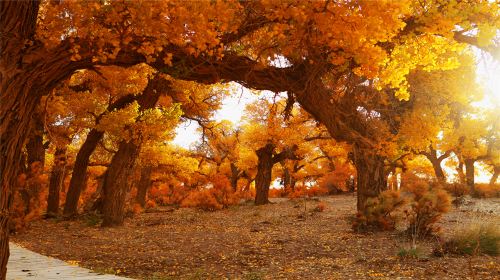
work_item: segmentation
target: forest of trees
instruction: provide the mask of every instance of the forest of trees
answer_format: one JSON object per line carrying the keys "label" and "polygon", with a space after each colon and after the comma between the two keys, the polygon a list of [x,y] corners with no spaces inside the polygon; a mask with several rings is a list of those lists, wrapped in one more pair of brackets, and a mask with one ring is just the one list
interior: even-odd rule
{"label": "forest of trees", "polygon": [[[243,199],[253,199],[256,205],[267,204],[270,196],[294,197],[357,191],[357,213],[365,213],[372,200],[388,189],[397,189],[418,178],[450,185],[452,181],[467,187],[462,191],[471,194],[478,192],[475,176],[478,166],[490,173],[489,187],[497,191],[500,168],[499,108],[473,106],[486,94],[476,78],[478,53],[496,60],[500,59],[500,6],[494,1],[423,0],[419,1],[268,1],[96,1],[0,1],[1,66],[0,119],[0,278],[5,278],[10,232],[40,216],[72,218],[83,212],[96,211],[103,214],[102,226],[120,226],[128,211],[169,204],[213,210],[222,209]],[[240,85],[251,90],[247,93],[274,92],[247,105],[241,124],[214,120],[214,115],[228,96],[239,94]],[[185,122],[196,122],[202,138],[189,149],[173,145],[176,127]],[[270,187],[273,183],[281,185],[280,191]]]}

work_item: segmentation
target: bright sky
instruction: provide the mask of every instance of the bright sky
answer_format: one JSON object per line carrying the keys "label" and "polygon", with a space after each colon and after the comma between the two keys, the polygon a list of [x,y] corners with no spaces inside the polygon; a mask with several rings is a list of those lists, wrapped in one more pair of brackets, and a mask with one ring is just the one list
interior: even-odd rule
{"label": "bright sky", "polygon": [[[239,85],[238,85],[233,95],[224,98],[222,108],[215,113],[215,120],[219,121],[224,120],[229,120],[235,124],[239,123],[244,112],[244,110],[247,104],[251,103],[259,98],[259,96],[254,94],[249,90]],[[185,122],[176,129],[177,135],[173,142],[176,144],[185,148],[189,148],[191,144],[195,143],[196,141],[200,140],[201,134],[197,130],[199,126],[196,122]]]}

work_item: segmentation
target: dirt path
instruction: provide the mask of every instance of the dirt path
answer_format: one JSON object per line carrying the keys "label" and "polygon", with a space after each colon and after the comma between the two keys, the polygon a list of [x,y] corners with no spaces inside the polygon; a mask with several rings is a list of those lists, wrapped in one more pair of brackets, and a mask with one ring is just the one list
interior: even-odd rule
{"label": "dirt path", "polygon": [[51,257],[47,257],[23,248],[10,242],[10,253],[11,253],[8,264],[7,280],[39,280],[57,280],[61,279],[76,280],[124,280],[131,279],[112,275],[104,275],[93,272],[87,269],[76,266]]}
{"label": "dirt path", "polygon": [[[357,234],[352,231],[350,219],[355,212],[355,196],[349,195],[319,198],[327,206],[323,212],[312,211],[319,201],[290,200],[281,199],[270,205],[258,206],[246,204],[215,212],[208,212],[183,208],[172,211],[140,214],[128,219],[123,227],[101,228],[92,219],[76,221],[39,221],[32,224],[30,229],[13,237],[13,241],[37,252],[66,260],[76,260],[84,267],[142,279],[364,279],[472,279],[472,270],[477,279],[500,279],[500,257],[478,256],[473,258],[453,255],[434,257],[430,252],[435,244],[434,240],[422,241],[419,245],[427,251],[421,259],[397,258],[398,251],[408,245],[408,240],[398,232],[382,232],[367,234]],[[445,216],[442,226],[445,232],[451,232],[459,225],[478,218],[477,209],[455,208]],[[480,215],[485,219],[498,219],[498,212],[491,213],[489,208]]]}

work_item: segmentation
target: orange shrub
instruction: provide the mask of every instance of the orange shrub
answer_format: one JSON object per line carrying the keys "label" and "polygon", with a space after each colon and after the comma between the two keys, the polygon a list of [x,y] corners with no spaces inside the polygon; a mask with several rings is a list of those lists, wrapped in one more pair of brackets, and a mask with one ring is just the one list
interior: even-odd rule
{"label": "orange shrub", "polygon": [[288,198],[292,199],[296,198],[311,197],[320,196],[324,196],[328,194],[329,192],[328,188],[325,186],[320,186],[314,185],[316,186],[307,187],[302,184],[298,184],[294,187],[296,188],[288,194]]}
{"label": "orange shrub", "polygon": [[195,190],[191,191],[187,197],[181,202],[181,207],[194,207],[202,209],[208,211],[212,211],[219,210],[238,203],[240,198],[233,192],[229,181],[226,176],[220,175],[216,175],[211,179],[212,187],[210,188],[204,188],[199,190]]}
{"label": "orange shrub", "polygon": [[146,204],[145,208],[147,209],[156,208],[157,206],[156,202],[155,201],[150,199],[150,200],[147,201]]}
{"label": "orange shrub", "polygon": [[375,197],[367,200],[364,212],[358,212],[353,222],[353,229],[358,232],[361,232],[373,230],[392,230],[395,226],[395,218],[392,214],[395,210],[402,206],[405,202],[398,191],[390,190],[386,190]]}
{"label": "orange shrub", "polygon": [[179,205],[189,194],[189,189],[183,185],[177,184],[159,184],[161,185],[151,187],[149,191],[149,199],[154,200],[157,204],[162,205]]}
{"label": "orange shrub", "polygon": [[283,188],[275,189],[277,188],[272,188],[270,189],[269,190],[269,197],[271,198],[275,198],[284,197],[285,195],[285,190]]}
{"label": "orange shrub", "polygon": [[326,208],[326,204],[323,202],[319,202],[315,208],[314,207],[314,211],[319,212],[323,212]]}
{"label": "orange shrub", "polygon": [[451,183],[443,184],[443,188],[447,191],[452,195],[456,197],[460,197],[469,194],[469,187],[464,184],[458,182],[455,182]]}
{"label": "orange shrub", "polygon": [[482,198],[500,197],[500,185],[496,184],[492,185],[488,184],[476,184],[475,189],[475,196]]}
{"label": "orange shrub", "polygon": [[405,190],[411,194],[410,209],[405,211],[409,224],[408,232],[417,237],[424,237],[438,231],[440,229],[435,225],[444,213],[448,212],[451,207],[451,197],[445,190],[438,186],[432,187],[429,183],[422,180],[423,181],[416,181],[412,184],[405,185]]}

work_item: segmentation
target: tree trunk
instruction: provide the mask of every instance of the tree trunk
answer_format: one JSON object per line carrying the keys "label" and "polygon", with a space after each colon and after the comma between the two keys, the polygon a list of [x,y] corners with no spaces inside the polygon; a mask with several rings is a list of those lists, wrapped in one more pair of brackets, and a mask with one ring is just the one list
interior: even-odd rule
{"label": "tree trunk", "polygon": [[495,185],[500,173],[500,166],[495,166],[494,169],[493,174],[490,180],[489,185],[491,186]]}
{"label": "tree trunk", "polygon": [[59,206],[60,202],[59,198],[61,187],[64,181],[66,164],[66,147],[62,148],[57,148],[54,157],[54,163],[52,169],[50,178],[48,198],[47,215],[49,217],[53,217],[58,215],[59,211]]}
{"label": "tree trunk", "polygon": [[466,174],[465,175],[466,179],[466,183],[469,188],[471,196],[472,195],[475,193],[475,185],[474,178],[475,180],[474,168],[474,164],[475,160],[473,159],[465,159],[464,161]]}
{"label": "tree trunk", "polygon": [[152,166],[146,166],[141,168],[141,172],[140,179],[138,183],[137,188],[136,203],[138,203],[141,207],[145,207],[146,201],[147,192],[151,185],[151,180]]}
{"label": "tree trunk", "polygon": [[[138,143],[122,141],[117,152],[114,156],[106,172],[103,185],[103,212],[104,218],[102,226],[109,226],[122,225],[124,218],[124,210],[126,196],[128,189],[128,179],[140,150],[140,139],[137,139]],[[147,110],[153,108],[156,104],[161,94],[170,90],[170,82],[162,78],[161,75],[157,75],[150,79],[147,86],[142,94],[137,99],[141,111]]]}
{"label": "tree trunk", "polygon": [[92,129],[88,134],[85,141],[79,150],[76,157],[70,182],[66,198],[63,214],[66,216],[72,216],[77,214],[78,202],[82,191],[87,180],[85,180],[90,157],[93,152],[96,148],[99,142],[102,138],[105,133],[96,129]]}
{"label": "tree trunk", "polygon": [[458,165],[456,169],[461,184],[466,184],[466,175],[465,175],[463,170],[464,166],[464,162],[461,160],[460,160]]}
{"label": "tree trunk", "polygon": [[240,171],[237,166],[233,163],[230,164],[231,172],[231,176],[230,180],[231,186],[233,190],[233,192],[236,192],[237,190],[239,175]]}
{"label": "tree trunk", "polygon": [[272,168],[274,164],[273,159],[273,154],[275,147],[273,144],[269,144],[257,150],[256,153],[258,157],[258,163],[257,174],[255,178],[256,188],[255,205],[261,205],[269,203],[268,196],[269,189],[272,177]]}
{"label": "tree trunk", "polygon": [[36,162],[39,162],[43,170],[43,168],[45,161],[45,149],[43,141],[44,131],[44,115],[37,111],[33,114],[31,126],[31,135],[26,145],[27,156],[28,170],[32,164]]}
{"label": "tree trunk", "polygon": [[436,179],[440,182],[446,182],[446,177],[442,168],[441,163],[442,161],[435,159],[437,160],[432,160],[430,159],[431,162],[435,173]]}
{"label": "tree trunk", "polygon": [[430,144],[429,151],[430,152],[422,152],[431,163],[437,180],[442,183],[446,182],[446,177],[441,165],[442,161],[448,157],[450,152],[448,151],[440,156],[438,158],[437,151]]}
{"label": "tree trunk", "polygon": [[29,133],[31,117],[44,92],[43,88],[39,92],[35,91],[36,85],[33,76],[27,75],[27,71],[24,67],[22,59],[25,51],[24,46],[34,38],[39,3],[32,1],[0,1],[0,33],[2,38],[0,42],[0,72],[0,82],[1,86],[0,97],[0,188],[0,279],[6,279],[6,267],[9,255],[9,237],[8,233],[9,213],[12,197],[12,190],[17,180],[19,173],[22,155],[22,151]]}
{"label": "tree trunk", "polygon": [[128,180],[135,162],[140,150],[140,146],[132,142],[121,141],[118,150],[114,156],[106,172],[103,185],[103,213],[104,217],[102,226],[113,226],[122,225],[124,220],[125,200],[129,185]]}
{"label": "tree trunk", "polygon": [[[87,181],[87,170],[90,158],[90,157],[103,137],[105,132],[92,129],[88,134],[86,139],[77,154],[70,183],[67,194],[63,214],[66,216],[72,216],[77,214],[78,204],[81,193],[85,186]],[[111,111],[124,108],[126,106],[136,100],[137,97],[133,95],[126,95],[113,102],[107,109],[107,111]],[[100,118],[95,121],[98,123]]]}
{"label": "tree trunk", "polygon": [[363,213],[365,210],[366,203],[369,198],[377,197],[382,191],[387,190],[387,179],[384,164],[384,159],[380,156],[376,155],[372,150],[361,149],[355,145],[353,148],[354,156],[354,162],[357,173],[357,211]]}

